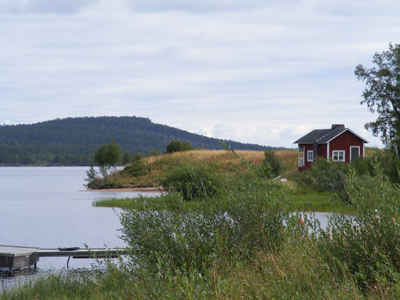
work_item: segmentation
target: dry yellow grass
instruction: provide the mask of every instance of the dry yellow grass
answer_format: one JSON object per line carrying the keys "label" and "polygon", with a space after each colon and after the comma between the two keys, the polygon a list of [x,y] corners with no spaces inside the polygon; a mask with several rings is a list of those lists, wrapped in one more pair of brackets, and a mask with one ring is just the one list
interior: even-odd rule
{"label": "dry yellow grass", "polygon": [[365,147],[365,157],[368,158],[372,157],[373,156],[375,152],[383,152],[384,150],[385,149],[381,149],[372,147]]}
{"label": "dry yellow grass", "polygon": [[[169,159],[181,162],[185,162],[192,163],[196,162],[201,161],[212,164],[239,163],[239,161],[232,152],[224,150],[191,150],[193,151],[177,152],[174,153],[148,157],[144,159],[146,165],[151,165],[161,160]],[[247,160],[257,164],[260,164],[264,158],[264,151],[238,150],[234,152],[243,156]],[[291,150],[282,150],[276,151],[276,155],[280,157],[286,165],[291,165],[296,162],[297,156],[297,149]]]}
{"label": "dry yellow grass", "polygon": [[[121,177],[122,187],[156,186],[159,179],[163,177],[167,172],[173,168],[189,164],[195,164],[201,161],[207,164],[213,164],[225,167],[231,164],[238,164],[242,161],[238,157],[242,156],[246,160],[250,161],[257,164],[261,164],[264,158],[264,151],[239,150],[235,151],[236,155],[229,151],[223,150],[190,150],[192,151],[177,152],[170,154],[166,154],[147,157],[142,159],[146,167],[149,172],[145,175],[135,178],[127,176]],[[280,150],[276,151],[276,155],[281,158],[284,164],[285,171],[282,175],[286,177],[297,171],[297,149],[291,150]]]}

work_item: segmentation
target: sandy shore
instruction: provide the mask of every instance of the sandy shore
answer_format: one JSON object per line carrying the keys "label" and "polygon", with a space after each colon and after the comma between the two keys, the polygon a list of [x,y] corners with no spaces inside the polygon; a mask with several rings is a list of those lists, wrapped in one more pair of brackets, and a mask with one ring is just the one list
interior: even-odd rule
{"label": "sandy shore", "polygon": [[[83,191],[90,192],[159,192],[159,188],[153,187],[144,187],[140,188],[127,188],[109,189],[97,189],[85,190]],[[163,191],[163,188],[161,188],[161,191]]]}

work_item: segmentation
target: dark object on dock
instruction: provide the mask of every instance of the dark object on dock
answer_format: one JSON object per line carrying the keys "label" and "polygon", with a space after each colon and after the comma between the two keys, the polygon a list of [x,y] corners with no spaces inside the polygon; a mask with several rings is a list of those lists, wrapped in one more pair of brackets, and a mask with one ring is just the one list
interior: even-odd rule
{"label": "dark object on dock", "polygon": [[69,251],[78,250],[81,248],[79,247],[74,247],[60,248],[59,246],[58,250],[61,251]]}
{"label": "dark object on dock", "polygon": [[17,268],[28,268],[32,265],[36,265],[40,257],[53,257],[57,256],[62,257],[68,257],[67,266],[68,267],[70,257],[77,258],[114,258],[120,255],[127,255],[127,249],[120,249],[116,248],[112,249],[104,249],[98,248],[86,249],[80,249],[79,247],[59,248],[43,249],[35,247],[26,247],[14,246],[0,245],[0,267],[10,268],[8,269]]}

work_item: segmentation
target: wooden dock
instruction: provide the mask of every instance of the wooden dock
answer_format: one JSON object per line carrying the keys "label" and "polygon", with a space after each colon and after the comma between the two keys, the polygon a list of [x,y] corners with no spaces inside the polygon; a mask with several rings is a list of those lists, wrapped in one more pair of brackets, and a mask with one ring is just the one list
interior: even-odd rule
{"label": "wooden dock", "polygon": [[112,258],[127,254],[127,249],[119,249],[117,248],[111,249],[91,248],[93,249],[85,248],[81,249],[76,247],[68,248],[49,248],[27,247],[0,245],[0,267],[12,269],[15,268],[28,268],[33,265],[36,265],[40,257],[68,257],[67,266],[71,257],[76,258]]}

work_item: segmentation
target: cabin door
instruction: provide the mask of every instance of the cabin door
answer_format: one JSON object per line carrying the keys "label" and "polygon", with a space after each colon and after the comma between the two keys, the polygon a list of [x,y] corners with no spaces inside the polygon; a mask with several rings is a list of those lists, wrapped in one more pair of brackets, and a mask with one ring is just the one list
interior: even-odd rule
{"label": "cabin door", "polygon": [[350,163],[351,163],[357,159],[360,155],[360,147],[358,146],[351,146],[350,149]]}

